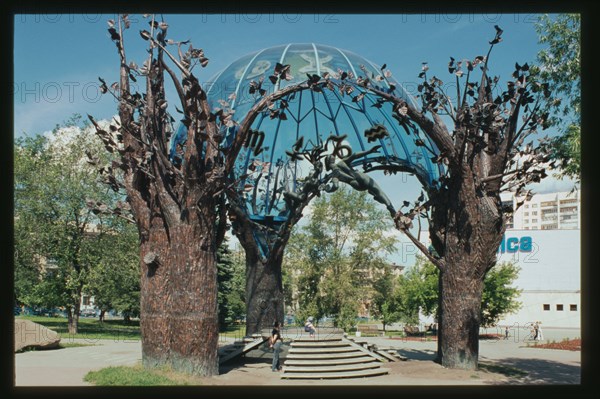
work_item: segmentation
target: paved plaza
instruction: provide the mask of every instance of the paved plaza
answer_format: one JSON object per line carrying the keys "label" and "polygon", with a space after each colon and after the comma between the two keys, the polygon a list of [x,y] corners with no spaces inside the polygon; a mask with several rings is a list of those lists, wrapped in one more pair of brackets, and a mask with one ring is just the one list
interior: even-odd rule
{"label": "paved plaza", "polygon": [[[437,343],[431,340],[419,340],[393,339],[378,337],[361,337],[361,340],[373,343],[382,348],[392,347],[409,360],[388,363],[384,366],[390,369],[390,374],[366,379],[325,380],[321,381],[303,380],[293,381],[280,379],[279,373],[271,373],[271,351],[262,347],[249,353],[245,357],[233,360],[222,365],[220,375],[201,380],[203,385],[393,385],[477,385],[510,384],[579,384],[581,377],[581,352],[573,351],[530,348],[523,337],[495,340],[480,340],[480,362],[484,364],[496,364],[525,371],[527,375],[521,377],[496,375],[480,371],[476,372],[446,369],[434,362]],[[141,361],[141,341],[90,340],[67,340],[63,342],[92,343],[96,345],[40,351],[32,351],[15,354],[16,386],[79,386],[92,385],[83,381],[83,377],[90,371],[110,366],[133,366]],[[544,331],[546,341],[580,337],[579,330],[548,330]],[[283,360],[289,347],[289,339],[282,353]]]}

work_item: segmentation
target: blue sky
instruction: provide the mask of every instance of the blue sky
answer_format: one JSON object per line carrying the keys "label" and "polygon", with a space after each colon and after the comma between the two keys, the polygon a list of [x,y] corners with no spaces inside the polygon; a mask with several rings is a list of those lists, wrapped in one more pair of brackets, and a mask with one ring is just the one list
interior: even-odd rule
{"label": "blue sky", "polygon": [[[195,72],[201,80],[209,80],[213,75],[244,54],[282,43],[299,42],[313,42],[331,45],[354,52],[378,64],[386,63],[398,82],[415,86],[422,61],[428,61],[431,72],[443,80],[450,78],[446,68],[450,55],[458,59],[475,57],[486,52],[496,24],[504,29],[503,42],[492,52],[492,73],[508,79],[516,62],[533,62],[540,48],[534,28],[536,14],[421,14],[399,15],[317,14],[191,14],[187,15],[163,15],[169,26],[169,37],[178,40],[191,39],[195,47],[203,48],[210,61],[208,68]],[[118,60],[114,44],[109,40],[106,21],[116,16],[107,14],[29,14],[15,16],[14,85],[15,135],[40,133],[51,129],[74,113],[91,114],[99,119],[112,117],[116,109],[116,102],[109,96],[100,96],[97,88],[99,75],[109,83],[117,80]],[[145,43],[138,34],[139,30],[148,28],[147,20],[140,15],[132,15],[132,28],[127,32],[126,43],[129,58],[141,65],[145,57]]]}
{"label": "blue sky", "polygon": [[[380,65],[386,63],[396,80],[406,87],[416,87],[422,62],[429,62],[429,74],[450,81],[447,67],[450,55],[458,60],[485,54],[495,33],[494,24],[504,29],[503,42],[495,47],[490,59],[491,73],[500,77],[501,83],[510,79],[515,63],[534,63],[540,47],[535,29],[536,14],[394,14],[390,15],[328,14],[191,14],[187,15],[163,15],[169,26],[169,37],[175,40],[191,39],[195,47],[203,49],[210,62],[206,69],[194,71],[201,81],[207,81],[232,62],[247,53],[280,44],[298,42],[314,42],[333,46],[354,52]],[[87,14],[15,15],[14,78],[14,135],[43,133],[52,129],[75,113],[92,115],[97,119],[108,119],[116,113],[117,104],[110,95],[101,96],[98,90],[98,76],[102,77],[110,84],[118,79],[118,57],[115,46],[109,39],[106,20],[117,19],[115,15]],[[148,20],[139,15],[131,15],[132,25],[125,38],[128,58],[141,65],[146,57],[146,43],[138,34],[139,30],[148,28]],[[403,184],[381,181],[382,186],[394,201],[417,198],[420,190],[415,180],[403,177]],[[535,188],[539,192],[571,190],[573,183],[549,178]],[[406,264],[406,258],[397,258],[398,263]]]}

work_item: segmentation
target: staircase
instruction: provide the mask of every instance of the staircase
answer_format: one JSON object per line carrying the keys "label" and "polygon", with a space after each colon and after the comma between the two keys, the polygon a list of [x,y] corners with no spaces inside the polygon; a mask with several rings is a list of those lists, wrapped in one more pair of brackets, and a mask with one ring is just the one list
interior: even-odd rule
{"label": "staircase", "polygon": [[384,357],[389,361],[396,361],[401,360],[406,362],[407,358],[399,354],[397,350],[391,347],[381,348],[374,344],[371,344],[366,341],[360,341],[353,338],[347,338],[351,341],[367,349],[372,352]]}
{"label": "staircase", "polygon": [[339,334],[318,338],[300,337],[293,340],[283,366],[282,379],[327,379],[350,378],[370,377],[388,374],[389,370],[380,367],[381,363],[390,361],[390,357],[376,353],[361,345],[343,337]]}
{"label": "staircase", "polygon": [[225,345],[218,349],[219,361],[219,365],[238,356],[240,356],[250,351],[258,348],[263,343],[268,340],[268,336],[266,337],[260,335],[262,334],[255,334],[250,337],[244,337],[243,340],[234,342],[233,344]]}

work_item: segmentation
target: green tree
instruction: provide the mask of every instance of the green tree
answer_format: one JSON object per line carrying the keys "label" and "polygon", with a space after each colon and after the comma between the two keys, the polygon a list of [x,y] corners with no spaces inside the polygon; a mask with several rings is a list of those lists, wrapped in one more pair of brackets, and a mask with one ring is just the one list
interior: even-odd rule
{"label": "green tree", "polygon": [[517,299],[522,291],[512,285],[517,278],[520,268],[514,264],[509,262],[503,262],[498,265],[489,271],[484,280],[484,289],[482,299],[482,304],[481,327],[490,327],[496,325],[502,316],[518,311],[522,305]]}
{"label": "green tree", "polygon": [[419,311],[425,315],[432,315],[436,313],[438,304],[438,289],[439,273],[437,268],[423,256],[417,255],[415,265],[407,270],[400,280],[399,287],[396,294],[402,310],[402,318],[405,323],[414,325],[419,323]]}
{"label": "green tree", "polygon": [[566,176],[580,180],[581,158],[580,128],[581,118],[581,18],[580,14],[560,14],[553,18],[544,14],[535,25],[539,38],[539,44],[547,44],[547,47],[539,51],[537,58],[539,65],[534,71],[539,74],[541,79],[551,84],[555,93],[563,96],[565,101],[553,101],[548,105],[558,112],[556,117],[551,120],[561,129],[561,134],[553,139],[554,148],[553,159],[557,160],[561,168],[561,176]]}
{"label": "green tree", "polygon": [[235,255],[229,247],[227,236],[226,236],[217,253],[217,263],[218,273],[217,277],[218,291],[219,325],[221,331],[225,330],[237,316],[244,314],[246,308],[245,303],[244,284],[245,280],[244,265],[241,261],[240,257]]}
{"label": "green tree", "polygon": [[99,238],[99,244],[104,250],[103,255],[98,264],[90,272],[90,276],[85,292],[94,296],[94,303],[101,311],[100,320],[103,320],[106,311],[113,310],[120,312],[127,321],[131,317],[139,317],[140,309],[140,287],[138,241],[138,233],[135,226],[123,220],[114,220],[110,229],[111,234],[106,234]]}
{"label": "green tree", "polygon": [[384,216],[384,211],[378,209],[367,193],[340,188],[331,195],[325,195],[316,200],[306,224],[292,234],[286,256],[286,267],[294,277],[296,297],[299,306],[298,317],[302,319],[312,315],[318,318],[325,316],[335,316],[335,326],[346,329],[353,326],[361,304],[367,304],[374,298],[373,283],[382,273],[387,262],[385,256],[394,252],[395,238],[384,234],[391,226]]}
{"label": "green tree", "polygon": [[99,264],[105,256],[103,242],[107,234],[111,234],[111,217],[97,214],[87,205],[90,198],[106,203],[114,202],[115,198],[98,179],[96,170],[85,161],[85,150],[98,159],[103,152],[100,141],[90,129],[78,127],[79,117],[75,116],[62,127],[57,126],[50,135],[19,138],[15,141],[14,157],[15,251],[14,255],[16,268],[15,281],[17,300],[27,305],[60,306],[66,308],[70,333],[77,333],[81,296],[89,280],[91,270]]}
{"label": "green tree", "polygon": [[373,285],[374,293],[372,307],[372,311],[375,317],[379,318],[383,325],[383,330],[386,331],[386,326],[402,319],[400,303],[396,294],[398,283],[398,278],[392,273],[390,265],[386,265],[383,269],[382,274],[375,280]]}
{"label": "green tree", "polygon": [[[403,309],[409,323],[414,324],[418,321],[419,309],[423,315],[437,317],[439,292],[438,288],[439,270],[422,256],[417,256],[416,264],[402,277],[400,284],[401,288],[399,292],[400,300],[403,305]],[[516,311],[520,308],[521,304],[517,299],[520,293],[519,289],[512,286],[518,275],[519,267],[512,263],[506,262],[497,265],[485,275],[481,311],[481,327],[492,327],[505,315]]]}

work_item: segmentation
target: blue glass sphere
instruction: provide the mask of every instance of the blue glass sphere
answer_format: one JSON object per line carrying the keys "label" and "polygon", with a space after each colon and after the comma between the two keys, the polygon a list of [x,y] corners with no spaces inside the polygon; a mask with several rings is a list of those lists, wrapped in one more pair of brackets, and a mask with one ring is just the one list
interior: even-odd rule
{"label": "blue glass sphere", "polygon": [[[281,194],[285,192],[296,193],[312,170],[312,165],[306,161],[293,159],[287,154],[302,136],[305,148],[323,143],[332,135],[345,137],[340,145],[349,146],[355,153],[366,151],[378,145],[378,150],[352,161],[351,166],[365,172],[385,168],[413,173],[426,188],[435,185],[441,174],[441,166],[431,161],[432,155],[426,148],[415,144],[416,138],[426,142],[429,147],[437,151],[435,146],[422,132],[405,129],[393,118],[392,105],[386,102],[382,103],[372,93],[357,97],[359,91],[348,92],[324,89],[321,93],[306,89],[286,97],[287,107],[280,110],[277,104],[258,115],[251,128],[261,134],[251,138],[238,156],[233,177],[237,179],[238,188],[244,199],[248,216],[254,221],[271,225],[285,221],[289,215],[288,205]],[[390,76],[383,77],[385,71],[370,61],[352,52],[320,44],[304,43],[275,46],[245,55],[224,69],[206,87],[208,98],[212,108],[229,108],[234,111],[233,120],[241,121],[251,108],[260,98],[257,85],[268,94],[286,86],[306,81],[309,76],[329,74],[332,79],[340,79],[342,74],[369,79],[385,90],[390,90],[390,84],[395,87],[394,94],[415,104],[414,99]],[[290,77],[272,82],[269,78],[277,64],[290,66]],[[173,140],[173,146],[185,138],[185,128],[181,126]],[[227,137],[223,144],[230,143],[237,130],[234,126],[227,129]],[[369,131],[384,130],[387,134],[369,138]]]}

